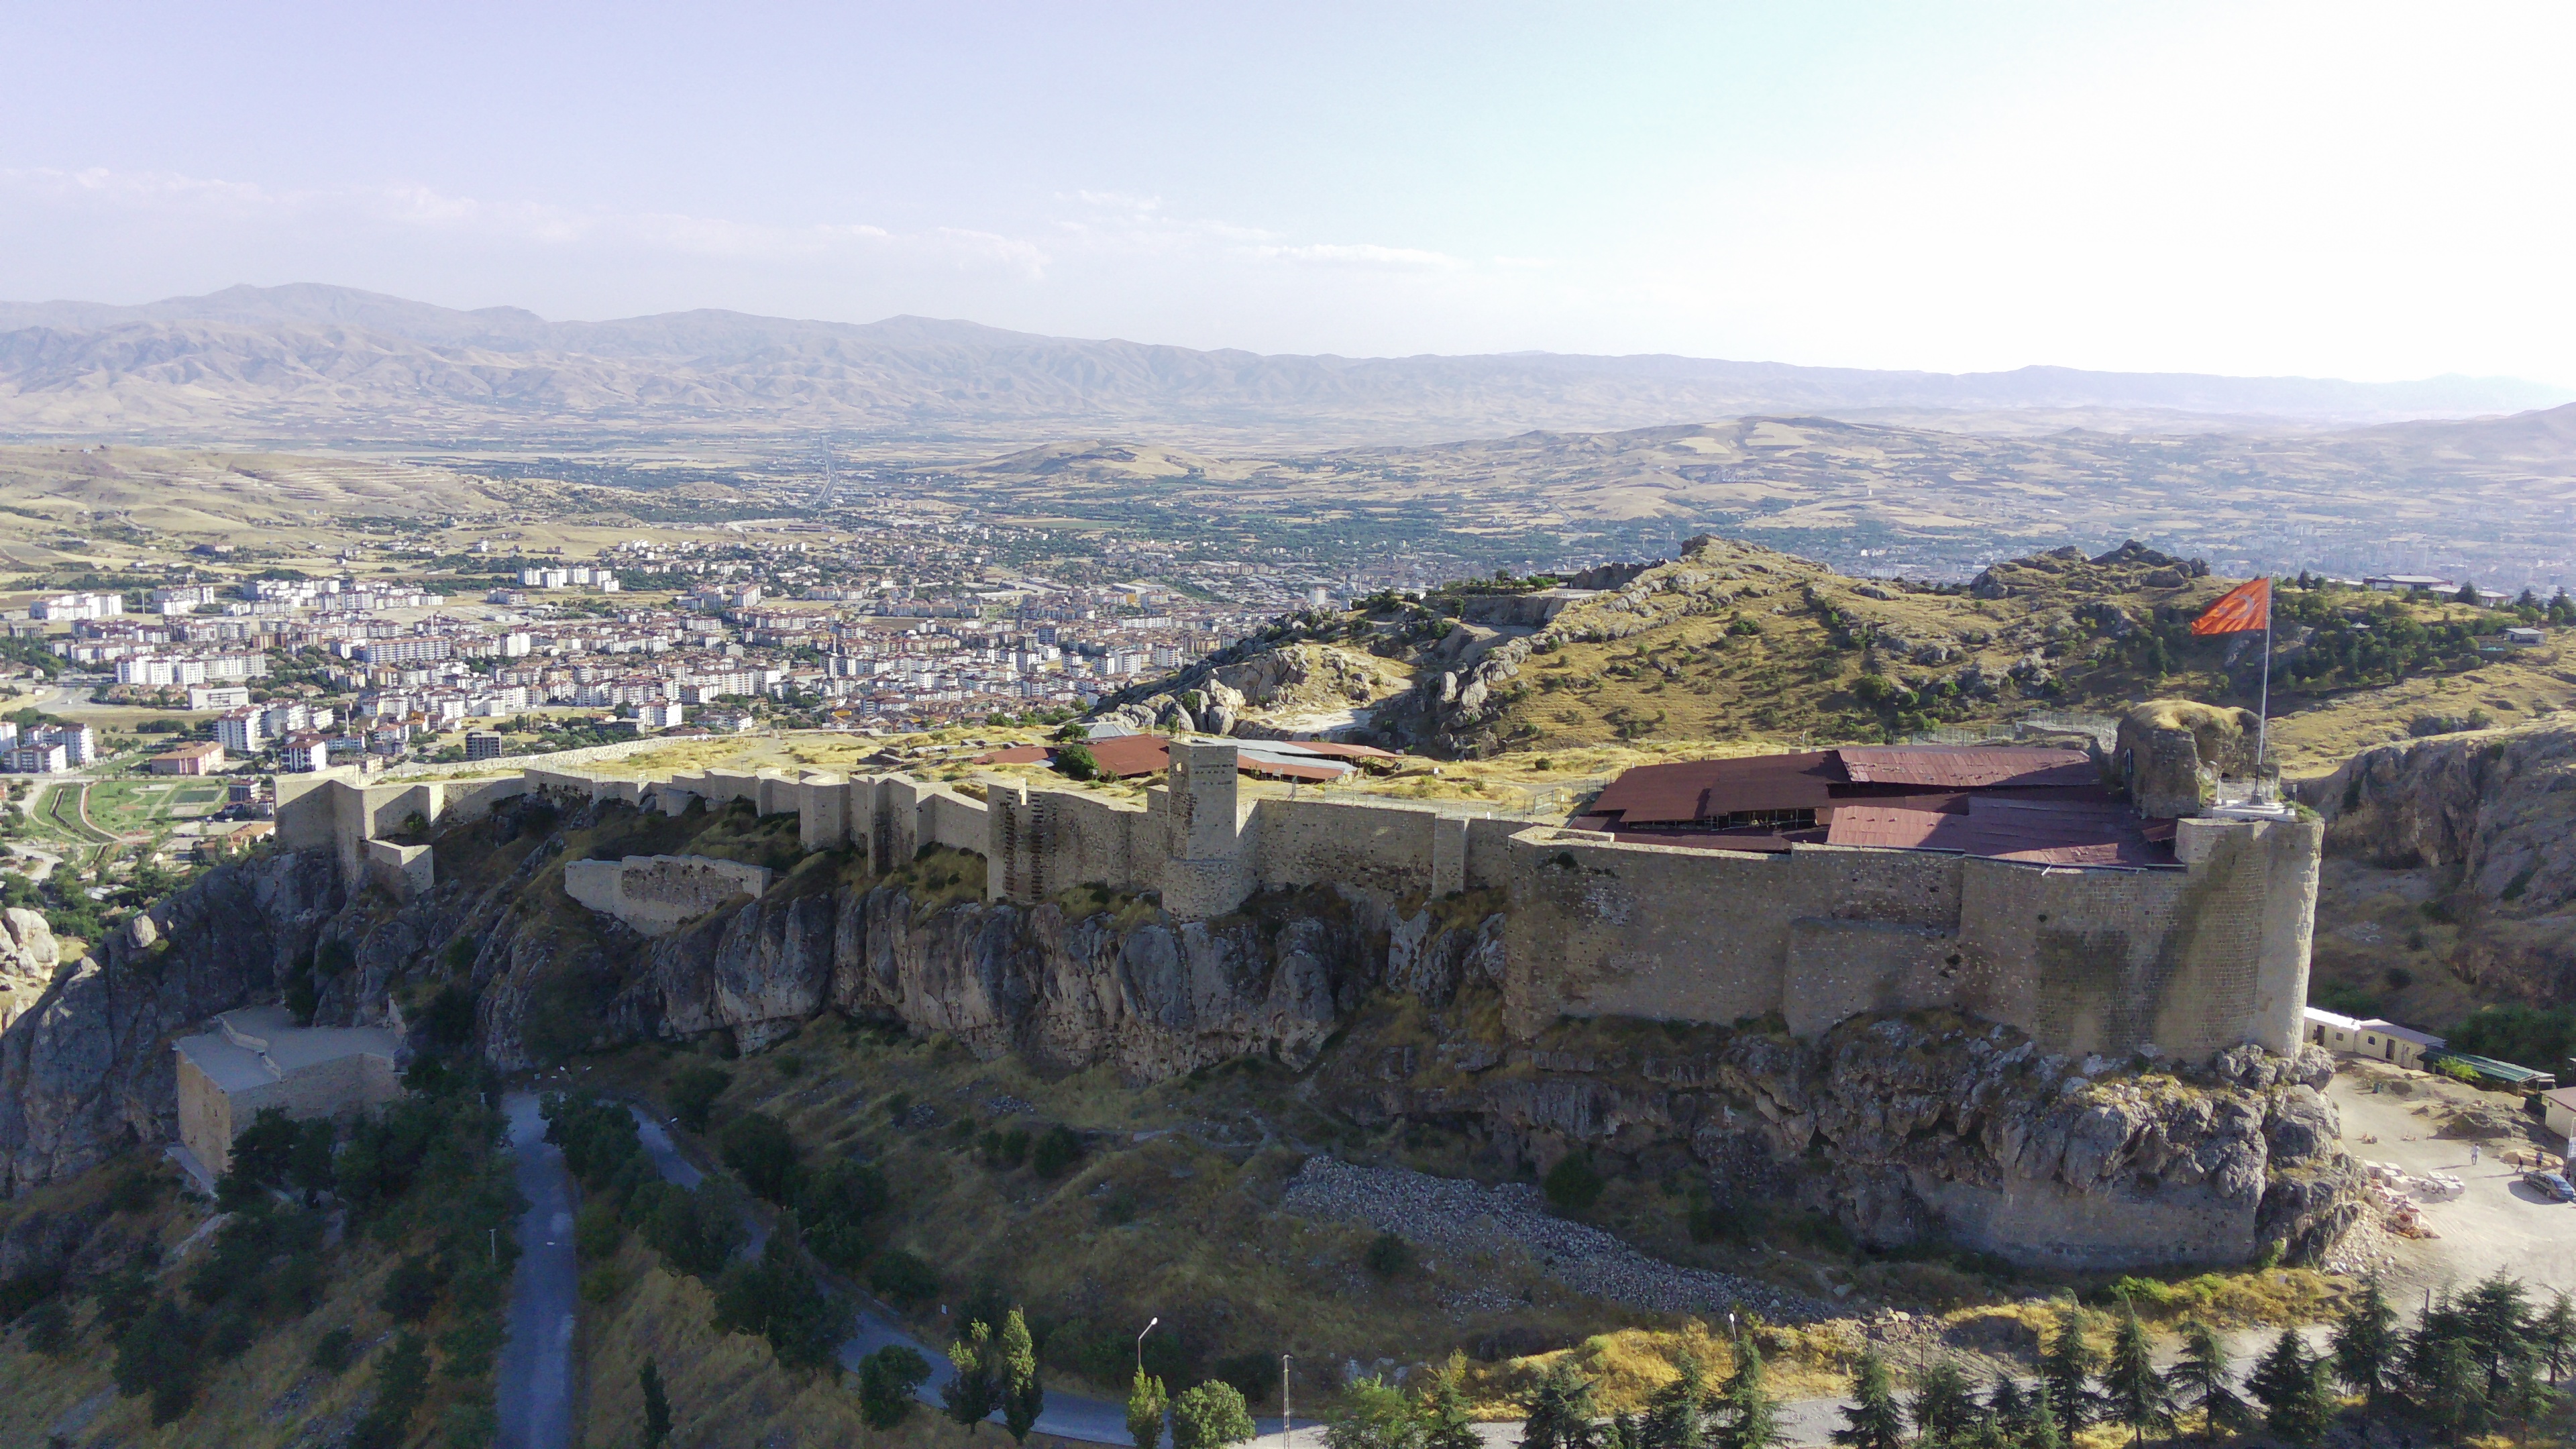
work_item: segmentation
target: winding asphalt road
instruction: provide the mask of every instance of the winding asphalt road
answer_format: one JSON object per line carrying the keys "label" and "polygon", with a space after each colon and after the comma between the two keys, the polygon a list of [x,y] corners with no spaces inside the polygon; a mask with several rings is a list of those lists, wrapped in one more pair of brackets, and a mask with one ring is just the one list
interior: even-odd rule
{"label": "winding asphalt road", "polygon": [[517,1228],[521,1252],[515,1266],[505,1339],[497,1366],[496,1397],[500,1449],[566,1449],[570,1442],[572,1363],[578,1273],[573,1234],[575,1200],[573,1184],[559,1149],[547,1141],[536,1095],[512,1092],[503,1098],[518,1190],[529,1204]]}

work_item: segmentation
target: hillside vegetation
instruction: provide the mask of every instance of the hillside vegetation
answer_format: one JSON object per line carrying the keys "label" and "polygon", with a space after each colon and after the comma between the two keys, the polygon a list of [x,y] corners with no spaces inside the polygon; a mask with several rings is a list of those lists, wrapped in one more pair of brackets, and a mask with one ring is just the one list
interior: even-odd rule
{"label": "hillside vegetation", "polygon": [[[2252,707],[2262,684],[2260,635],[2193,637],[2189,623],[2235,580],[2133,542],[2091,557],[2069,547],[1993,565],[1968,585],[1848,578],[1805,559],[1729,540],[1697,538],[1679,560],[1625,571],[1617,587],[1562,594],[1550,579],[1475,581],[1415,598],[1381,594],[1346,612],[1305,614],[1203,665],[1113,699],[1153,717],[1164,702],[1244,677],[1315,677],[1318,647],[1411,670],[1413,688],[1376,704],[1365,725],[1380,741],[1452,756],[1533,755],[1620,743],[1869,743],[2074,714],[2115,715],[2150,695]],[[2311,584],[2280,589],[2272,693],[2275,753],[2289,774],[2323,773],[2366,744],[2546,716],[2571,702],[2559,627],[2576,620],[2576,604],[2528,596],[2508,608]],[[2528,622],[2552,631],[2540,647],[2507,647],[2501,631]],[[1243,711],[1255,727],[1273,720],[1258,696]],[[1295,669],[1262,661],[1296,655]]]}

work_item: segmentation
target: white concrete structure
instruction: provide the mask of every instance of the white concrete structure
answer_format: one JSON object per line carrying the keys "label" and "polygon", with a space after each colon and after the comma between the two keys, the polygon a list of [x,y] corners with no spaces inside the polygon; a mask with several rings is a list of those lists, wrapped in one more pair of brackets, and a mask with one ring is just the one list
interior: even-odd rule
{"label": "white concrete structure", "polygon": [[2362,1056],[2420,1069],[2425,1053],[2442,1049],[2446,1039],[2381,1019],[2356,1019],[2309,1006],[2304,1009],[2304,1039],[2340,1055]]}

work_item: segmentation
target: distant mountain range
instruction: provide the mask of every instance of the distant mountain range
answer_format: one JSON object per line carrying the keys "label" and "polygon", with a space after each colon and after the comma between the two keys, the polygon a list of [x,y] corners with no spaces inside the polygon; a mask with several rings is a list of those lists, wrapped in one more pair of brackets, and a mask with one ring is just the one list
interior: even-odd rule
{"label": "distant mountain range", "polygon": [[2576,400],[2576,393],[2512,379],[2438,378],[2405,383],[2092,372],[2050,366],[1961,375],[1794,366],[1678,357],[1533,354],[1373,359],[1203,351],[1114,340],[1062,339],[913,316],[854,326],[705,310],[600,322],[552,322],[519,308],[455,310],[347,288],[304,283],[123,306],[80,302],[0,303],[0,436],[427,443],[839,431],[885,438],[978,439],[1153,430],[1215,446],[1416,443],[1530,430],[1606,430],[1774,413],[2024,433],[2078,425],[2130,429],[2310,427],[2509,413]]}

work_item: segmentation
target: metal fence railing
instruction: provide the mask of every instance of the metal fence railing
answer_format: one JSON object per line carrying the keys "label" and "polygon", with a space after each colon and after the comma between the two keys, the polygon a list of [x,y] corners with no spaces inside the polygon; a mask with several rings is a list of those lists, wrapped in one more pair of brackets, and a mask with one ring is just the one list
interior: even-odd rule
{"label": "metal fence railing", "polygon": [[1947,725],[1906,735],[1903,742],[1914,744],[1965,745],[2014,742],[2037,735],[2074,733],[2089,736],[2106,752],[2114,747],[2118,724],[2116,716],[2066,711],[2037,711],[2008,720],[1983,724]]}

